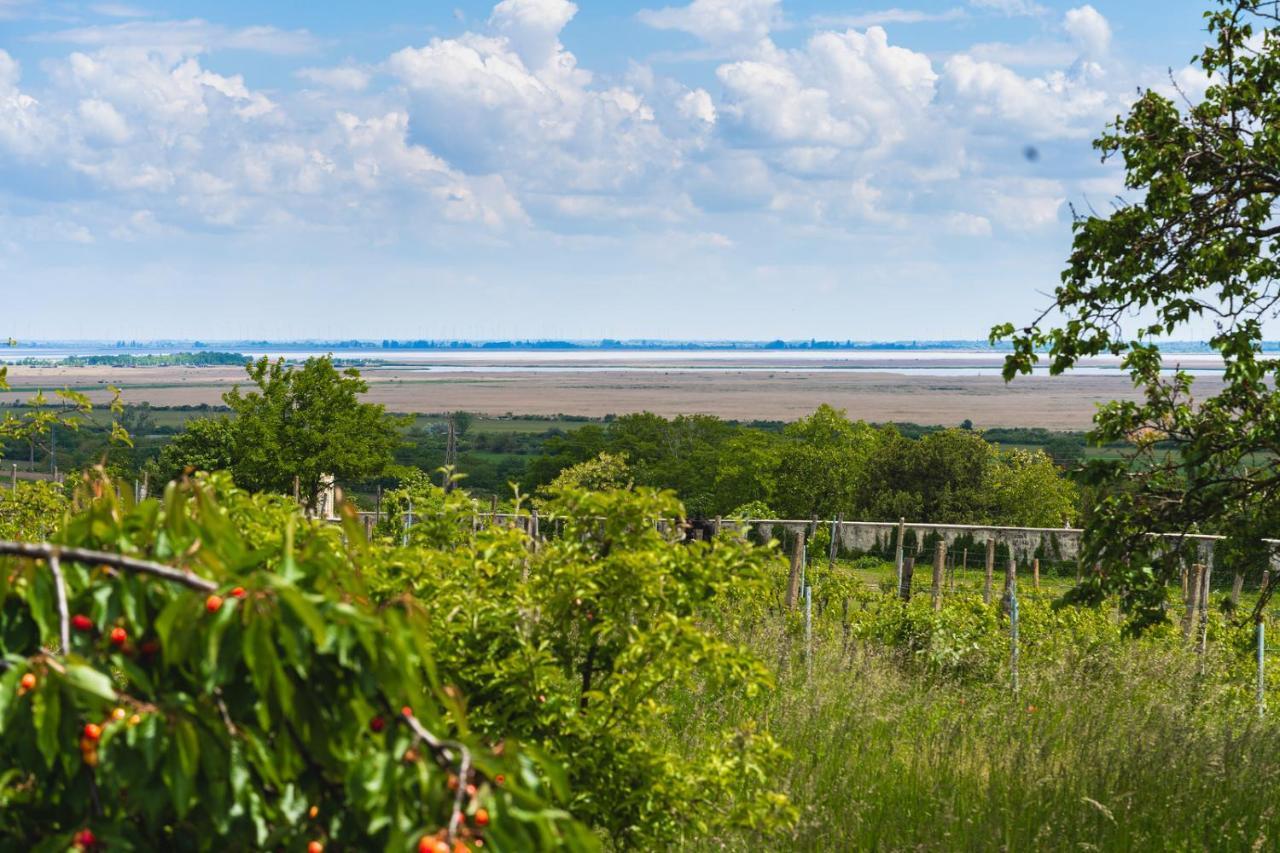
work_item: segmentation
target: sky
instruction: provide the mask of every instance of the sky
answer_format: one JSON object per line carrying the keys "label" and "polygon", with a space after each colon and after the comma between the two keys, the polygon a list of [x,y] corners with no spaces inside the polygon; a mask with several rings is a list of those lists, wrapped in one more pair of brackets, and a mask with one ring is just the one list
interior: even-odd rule
{"label": "sky", "polygon": [[1206,83],[1190,61],[1203,44],[1205,0],[1095,0],[1090,4],[1019,0],[701,0],[673,5],[617,0],[297,2],[85,2],[0,0],[0,335],[36,338],[374,338],[981,339],[995,322],[1029,320],[1058,280],[1070,246],[1072,208],[1102,210],[1127,193],[1118,166],[1101,163],[1090,141],[1146,87],[1195,99]]}

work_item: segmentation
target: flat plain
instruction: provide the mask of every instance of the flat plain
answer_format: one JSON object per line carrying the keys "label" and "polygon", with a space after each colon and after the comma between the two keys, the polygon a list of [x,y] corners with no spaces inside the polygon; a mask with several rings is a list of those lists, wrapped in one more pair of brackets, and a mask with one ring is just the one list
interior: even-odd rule
{"label": "flat plain", "polygon": [[[1007,384],[997,375],[974,375],[961,369],[933,373],[895,372],[890,364],[859,370],[835,369],[812,360],[799,364],[776,362],[755,366],[694,360],[656,364],[639,359],[632,363],[544,365],[537,369],[494,361],[459,367],[387,366],[362,369],[370,388],[366,398],[401,413],[433,413],[461,410],[494,417],[508,414],[600,416],[645,411],[666,415],[702,413],[738,420],[794,420],[824,403],[848,410],[850,416],[870,421],[954,425],[968,418],[978,427],[1020,426],[1067,430],[1087,428],[1098,403],[1138,396],[1125,376],[1092,372],[1057,377],[1027,376]],[[86,392],[97,402],[109,400],[108,384],[122,388],[126,403],[148,402],[154,406],[220,405],[222,393],[248,380],[239,368],[12,367],[8,375],[13,390],[0,395],[0,404],[25,398],[38,388],[49,392],[65,386]],[[1218,385],[1217,380],[1203,375],[1196,380],[1197,392]]]}

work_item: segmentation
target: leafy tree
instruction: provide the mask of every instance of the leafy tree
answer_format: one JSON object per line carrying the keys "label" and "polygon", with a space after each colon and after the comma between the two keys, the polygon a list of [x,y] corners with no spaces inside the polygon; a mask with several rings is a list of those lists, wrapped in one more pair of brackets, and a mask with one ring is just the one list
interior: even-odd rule
{"label": "leafy tree", "polygon": [[806,518],[813,516],[830,518],[839,512],[851,517],[869,481],[868,462],[881,438],[877,430],[863,422],[851,422],[844,410],[838,410],[824,404],[808,417],[788,425],[784,431],[785,442],[779,454],[774,495],[770,504],[789,517]]}
{"label": "leafy tree", "polygon": [[[1196,60],[1210,83],[1199,104],[1180,103],[1148,90],[1094,144],[1105,160],[1118,157],[1124,164],[1126,186],[1138,199],[1121,201],[1110,215],[1077,216],[1069,264],[1048,308],[1027,326],[996,325],[992,340],[1009,339],[1014,347],[1003,368],[1007,379],[1030,371],[1045,350],[1054,375],[1070,369],[1085,357],[1106,353],[1119,356],[1143,399],[1109,403],[1096,414],[1091,440],[1098,444],[1129,439],[1138,446],[1129,459],[1088,461],[1084,476],[1102,495],[1089,514],[1085,558],[1104,567],[1078,594],[1092,602],[1118,590],[1136,628],[1164,620],[1165,589],[1176,567],[1156,557],[1150,531],[1219,530],[1234,537],[1257,535],[1275,518],[1280,492],[1280,429],[1280,360],[1263,351],[1264,324],[1280,303],[1280,227],[1276,218],[1280,191],[1280,18],[1274,2],[1224,0],[1206,15],[1212,39]],[[1224,361],[1224,386],[1218,391],[1192,396],[1193,376],[1176,366],[1167,372],[1159,341],[1197,335],[1205,323],[1212,329],[1208,344]]]}
{"label": "leafy tree", "polygon": [[[510,740],[497,749],[468,733],[460,693],[435,679],[428,638],[435,627],[405,600],[372,607],[352,561],[378,563],[351,519],[346,531],[305,521],[285,497],[246,495],[224,476],[170,484],[163,498],[132,506],[116,498],[111,482],[89,480],[58,537],[70,620],[59,615],[52,564],[0,557],[0,835],[12,846],[95,849],[298,849],[312,842],[348,849],[434,849],[435,839],[452,832],[467,851],[483,835],[486,849],[596,848],[585,829],[546,803],[547,794],[565,800],[559,769]],[[71,561],[73,547],[111,550],[136,561],[107,570],[100,560]],[[138,574],[137,559],[179,565],[168,579]]]}
{"label": "leafy tree", "polygon": [[602,452],[594,458],[562,470],[544,490],[548,494],[554,494],[569,489],[582,489],[592,491],[610,490],[628,488],[633,484],[633,478],[625,453],[619,454]]}
{"label": "leafy tree", "polygon": [[1061,527],[1073,523],[1077,515],[1078,491],[1074,484],[1061,476],[1053,460],[1045,453],[1017,449],[1001,454],[998,464],[994,466],[987,488],[991,496],[991,519],[1005,525],[1032,527]]}
{"label": "leafy tree", "polygon": [[264,358],[245,367],[256,389],[243,394],[238,386],[222,396],[235,418],[191,422],[163,457],[160,472],[168,475],[187,466],[212,471],[204,466],[227,463],[239,486],[254,491],[292,492],[296,477],[302,499],[313,509],[325,474],[347,481],[377,477],[393,460],[393,451],[399,441],[399,423],[380,405],[361,402],[359,398],[369,388],[355,368],[338,371],[329,356],[311,358],[298,368]]}
{"label": "leafy tree", "polygon": [[[707,702],[761,696],[773,686],[768,668],[744,647],[724,639],[726,622],[737,617],[740,599],[763,585],[768,553],[727,535],[714,542],[683,543],[657,529],[654,519],[667,519],[672,530],[684,513],[672,494],[646,489],[589,492],[566,485],[544,509],[563,522],[563,533],[534,547],[518,529],[496,526],[459,540],[441,526],[432,529],[444,538],[414,537],[409,546],[384,564],[370,581],[390,601],[401,597],[406,584],[417,594],[440,679],[457,685],[468,700],[468,722],[475,732],[511,734],[565,762],[575,797],[566,804],[570,812],[605,832],[616,846],[668,848],[687,838],[744,826],[767,832],[787,826],[795,815],[776,787],[782,756],[773,740],[750,720],[719,723],[706,738],[693,743],[672,729],[666,698],[676,691],[693,690]],[[473,506],[456,492],[447,496],[444,515],[469,532]]]}
{"label": "leafy tree", "polygon": [[165,482],[180,477],[187,470],[211,472],[233,470],[237,456],[237,434],[234,422],[229,418],[224,416],[213,418],[198,418],[188,421],[182,431],[163,447],[159,455],[151,464],[151,470],[157,482]]}

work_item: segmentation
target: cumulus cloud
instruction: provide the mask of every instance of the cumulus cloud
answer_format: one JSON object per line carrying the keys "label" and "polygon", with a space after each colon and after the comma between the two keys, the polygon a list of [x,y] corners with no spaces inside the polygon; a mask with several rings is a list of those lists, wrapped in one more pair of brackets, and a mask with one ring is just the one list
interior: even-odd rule
{"label": "cumulus cloud", "polygon": [[977,60],[963,53],[946,60],[941,88],[944,96],[953,107],[971,118],[978,126],[1006,134],[1011,129],[1026,133],[1035,138],[1080,138],[1096,132],[1114,106],[1107,92],[1095,85],[1100,72],[1096,65],[1085,64],[1068,73],[1059,71],[1036,77],[1027,77],[997,63]]}
{"label": "cumulus cloud", "polygon": [[1066,11],[1063,20],[1063,27],[1083,55],[1095,59],[1104,56],[1109,50],[1111,35],[1110,25],[1104,16],[1090,4]]}
{"label": "cumulus cloud", "polygon": [[970,6],[982,10],[992,11],[1009,16],[1035,16],[1043,14],[1047,11],[1044,6],[1029,0],[969,0]]}

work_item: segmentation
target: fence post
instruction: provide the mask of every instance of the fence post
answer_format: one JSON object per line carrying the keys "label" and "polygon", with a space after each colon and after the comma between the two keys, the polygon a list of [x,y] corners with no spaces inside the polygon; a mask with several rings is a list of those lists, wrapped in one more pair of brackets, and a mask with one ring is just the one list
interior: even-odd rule
{"label": "fence post", "polygon": [[797,535],[793,548],[785,604],[787,610],[794,609],[800,589],[800,583],[801,573],[804,556],[804,540],[803,535]]}
{"label": "fence post", "polygon": [[912,556],[907,556],[903,558],[899,587],[899,595],[903,601],[909,601],[911,596],[911,583],[914,570],[914,562],[915,558]]}
{"label": "fence post", "polygon": [[831,531],[831,540],[829,550],[829,568],[834,568],[837,555],[837,547],[839,528],[843,515],[839,513],[836,518],[832,520]]}
{"label": "fence post", "polygon": [[931,592],[932,598],[932,607],[935,612],[941,609],[943,575],[944,575],[947,547],[945,540],[939,539],[935,547]]}
{"label": "fence post", "polygon": [[1009,560],[1006,569],[1002,599],[1003,605],[1007,613],[1012,613],[1013,599],[1015,595],[1017,565],[1015,556],[1011,546]]}
{"label": "fence post", "polygon": [[405,524],[402,540],[403,547],[407,547],[409,543],[409,532],[413,524],[413,509],[412,498],[408,497],[408,507],[406,516],[404,520]]}
{"label": "fence post", "polygon": [[813,660],[812,637],[812,588],[807,583],[804,588],[805,651],[807,675],[811,680],[812,676]]}
{"label": "fence post", "polygon": [[1258,713],[1260,717],[1265,716],[1265,617],[1260,615],[1257,621],[1256,628],[1257,654],[1257,677],[1256,696]]}
{"label": "fence post", "polygon": [[901,589],[904,569],[904,546],[905,524],[905,517],[901,517],[897,529],[897,541],[895,563],[896,575],[897,583]]}
{"label": "fence post", "polygon": [[1200,594],[1203,584],[1204,568],[1202,564],[1197,563],[1192,566],[1189,575],[1187,602],[1183,626],[1184,640],[1190,641],[1196,622],[1196,615],[1198,611]]}
{"label": "fence post", "polygon": [[1017,695],[1019,691],[1019,620],[1016,581],[1016,563],[1011,556],[1010,564],[1008,596],[1009,600],[1011,635],[1011,684],[1013,693]]}
{"label": "fence post", "polygon": [[1210,549],[1206,558],[1204,571],[1203,588],[1200,597],[1200,637],[1199,648],[1200,660],[1199,669],[1202,677],[1206,669],[1207,637],[1209,614],[1208,609],[1211,585],[1211,579],[1213,555]]}
{"label": "fence post", "polygon": [[16,463],[12,463],[11,468],[11,488],[16,492],[17,484],[17,467]]}
{"label": "fence post", "polygon": [[984,604],[991,604],[996,546],[995,539],[988,537],[986,544],[985,571],[983,594]]}

